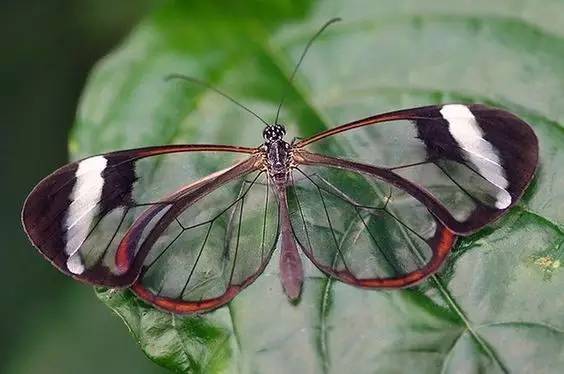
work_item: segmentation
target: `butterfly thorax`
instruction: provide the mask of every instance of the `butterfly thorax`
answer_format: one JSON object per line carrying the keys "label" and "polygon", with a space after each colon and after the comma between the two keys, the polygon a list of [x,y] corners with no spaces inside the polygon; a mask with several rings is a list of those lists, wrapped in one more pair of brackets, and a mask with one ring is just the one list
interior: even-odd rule
{"label": "butterfly thorax", "polygon": [[278,187],[285,187],[287,183],[291,161],[290,144],[283,140],[285,133],[284,127],[280,125],[267,126],[263,132],[263,136],[265,140],[264,146],[266,158],[266,166],[269,176]]}

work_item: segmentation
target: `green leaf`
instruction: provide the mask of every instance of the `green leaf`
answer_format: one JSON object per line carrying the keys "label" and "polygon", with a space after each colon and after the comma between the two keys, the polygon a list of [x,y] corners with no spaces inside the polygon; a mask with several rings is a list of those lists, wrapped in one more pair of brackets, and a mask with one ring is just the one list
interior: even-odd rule
{"label": "green leaf", "polygon": [[181,73],[199,77],[226,91],[271,121],[300,51],[321,24],[336,14],[344,18],[317,41],[291,88],[282,116],[291,136],[306,136],[337,124],[381,112],[418,105],[448,102],[481,102],[507,108],[531,122],[540,140],[541,164],[535,180],[520,205],[494,225],[460,241],[441,272],[418,287],[403,291],[375,292],[357,289],[322,277],[308,277],[301,302],[292,306],[282,293],[275,267],[269,267],[261,277],[226,307],[205,315],[179,317],[150,308],[126,291],[98,290],[99,297],[122,318],[144,351],[154,361],[175,371],[200,373],[219,372],[427,372],[460,373],[487,372],[559,372],[564,370],[563,271],[564,235],[563,180],[564,114],[561,98],[564,81],[564,4],[560,1],[519,2],[478,0],[473,2],[429,1],[362,1],[328,0],[297,3],[287,0],[265,2],[257,1],[237,2],[170,3],[147,18],[120,47],[97,66],[85,90],[70,148],[75,156],[152,144],[212,142],[253,146],[261,142],[261,126],[253,118],[209,90],[164,82],[166,74]]}

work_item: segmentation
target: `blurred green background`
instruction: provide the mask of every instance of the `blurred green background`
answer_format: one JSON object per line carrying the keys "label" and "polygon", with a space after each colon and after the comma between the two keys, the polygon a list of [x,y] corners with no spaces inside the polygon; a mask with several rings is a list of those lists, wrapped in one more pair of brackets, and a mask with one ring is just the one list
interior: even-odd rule
{"label": "blurred green background", "polygon": [[55,270],[34,251],[22,232],[18,217],[25,196],[36,182],[66,161],[68,132],[73,122],[78,99],[89,71],[95,62],[110,51],[154,4],[147,0],[112,1],[108,0],[23,0],[3,0],[0,4],[1,55],[0,64],[1,119],[0,154],[3,165],[0,169],[2,211],[0,215],[0,231],[2,235],[2,249],[0,253],[0,277],[3,290],[0,311],[0,373],[158,373],[164,371],[145,357],[121,321],[98,300],[90,287],[73,282]]}

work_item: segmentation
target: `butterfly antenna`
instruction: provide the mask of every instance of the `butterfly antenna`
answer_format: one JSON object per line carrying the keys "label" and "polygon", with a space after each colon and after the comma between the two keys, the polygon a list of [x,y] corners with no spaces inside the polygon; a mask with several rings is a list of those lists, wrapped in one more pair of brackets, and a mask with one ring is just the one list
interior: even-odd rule
{"label": "butterfly antenna", "polygon": [[202,86],[211,90],[222,96],[232,102],[246,111],[251,114],[267,126],[270,126],[267,122],[256,113],[227,94],[212,86],[208,83],[193,77],[188,76],[180,74],[171,74],[166,77],[165,80],[168,81],[175,79],[183,80]]}
{"label": "butterfly antenna", "polygon": [[303,60],[309,49],[313,43],[323,32],[327,27],[334,23],[342,20],[341,18],[337,17],[331,19],[324,24],[311,38],[306,45],[292,73],[289,79],[288,84],[284,93],[281,99],[277,110],[275,119],[274,124],[278,123],[279,115],[284,102],[289,90],[291,84]]}

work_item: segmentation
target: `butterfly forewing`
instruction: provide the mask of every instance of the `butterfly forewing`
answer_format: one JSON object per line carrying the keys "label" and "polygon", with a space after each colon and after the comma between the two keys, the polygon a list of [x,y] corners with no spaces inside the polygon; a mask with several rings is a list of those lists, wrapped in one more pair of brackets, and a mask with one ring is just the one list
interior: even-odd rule
{"label": "butterfly forewing", "polygon": [[62,271],[75,277],[95,284],[111,286],[125,286],[134,281],[136,273],[116,268],[116,252],[120,241],[132,226],[151,208],[153,215],[145,225],[145,236],[170,208],[173,201],[167,201],[177,191],[197,182],[210,173],[228,167],[242,158],[248,158],[253,149],[246,148],[215,146],[186,146],[155,147],[117,152],[91,157],[65,166],[43,180],[32,192],[26,201],[22,215],[24,226],[31,240],[46,257]]}
{"label": "butterfly forewing", "polygon": [[173,217],[162,216],[167,224],[155,242],[151,245],[150,254],[145,258],[142,273],[133,289],[142,297],[162,308],[180,313],[209,310],[227,302],[260,274],[270,259],[278,237],[278,203],[264,171],[258,171],[233,180],[218,188],[188,206],[181,212]]}
{"label": "butterfly forewing", "polygon": [[429,211],[422,203],[401,189],[364,174],[344,170],[333,167],[315,166],[299,166],[292,174],[292,186],[289,196],[292,224],[296,238],[307,255],[321,270],[347,283],[365,287],[395,287],[411,285],[423,279],[438,268],[454,242],[454,237]]}
{"label": "butterfly forewing", "polygon": [[537,165],[538,151],[537,139],[532,130],[526,123],[508,112],[479,105],[448,105],[423,107],[379,115],[335,128],[296,143],[296,150],[305,150],[376,167],[397,179],[397,183],[407,182],[438,200],[447,212],[431,211],[453,231],[462,234],[472,233],[500,216],[520,198],[533,175]]}

